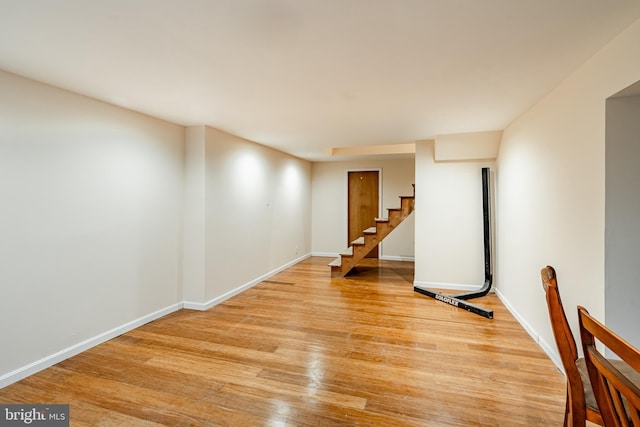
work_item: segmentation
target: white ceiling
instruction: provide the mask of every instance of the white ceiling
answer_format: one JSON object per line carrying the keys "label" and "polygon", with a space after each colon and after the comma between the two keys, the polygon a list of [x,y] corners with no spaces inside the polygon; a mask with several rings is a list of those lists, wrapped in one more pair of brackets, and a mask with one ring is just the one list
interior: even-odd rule
{"label": "white ceiling", "polygon": [[631,0],[0,0],[0,68],[183,125],[206,124],[309,160],[327,159],[322,149],[329,147],[405,143],[439,134],[503,129],[615,36],[640,17],[640,1]]}

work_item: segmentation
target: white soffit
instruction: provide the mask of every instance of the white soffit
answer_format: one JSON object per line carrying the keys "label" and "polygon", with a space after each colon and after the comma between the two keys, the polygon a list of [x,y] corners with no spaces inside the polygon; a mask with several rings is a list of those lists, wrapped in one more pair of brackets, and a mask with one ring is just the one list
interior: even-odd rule
{"label": "white soffit", "polygon": [[617,98],[632,97],[640,96],[640,81],[637,81],[637,82],[629,86],[615,94],[610,97],[609,99],[613,98]]}
{"label": "white soffit", "polygon": [[408,143],[404,144],[394,144],[370,146],[337,147],[326,150],[332,156],[338,156],[379,155],[406,154],[415,154],[415,143]]}

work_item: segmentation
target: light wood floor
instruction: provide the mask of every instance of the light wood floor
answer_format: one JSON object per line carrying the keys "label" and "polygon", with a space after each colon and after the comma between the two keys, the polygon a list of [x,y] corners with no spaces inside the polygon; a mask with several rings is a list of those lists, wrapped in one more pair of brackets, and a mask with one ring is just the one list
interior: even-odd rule
{"label": "light wood floor", "polygon": [[348,425],[417,426],[562,426],[564,403],[564,377],[493,294],[473,301],[495,311],[492,321],[413,292],[413,264],[401,262],[373,261],[348,278],[331,280],[327,258],[311,258],[205,312],[183,310],[146,325],[0,390],[0,403],[70,403],[71,425],[174,426]]}

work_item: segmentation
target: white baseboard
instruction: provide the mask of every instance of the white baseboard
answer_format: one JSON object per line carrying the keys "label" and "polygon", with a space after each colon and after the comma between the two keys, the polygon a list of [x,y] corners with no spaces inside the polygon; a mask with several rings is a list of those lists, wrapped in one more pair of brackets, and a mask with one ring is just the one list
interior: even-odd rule
{"label": "white baseboard", "polygon": [[184,308],[182,303],[177,303],[136,319],[125,324],[69,347],[51,355],[10,372],[0,376],[0,389],[36,373],[51,366],[116,337],[152,321]]}
{"label": "white baseboard", "polygon": [[433,289],[446,289],[450,290],[471,291],[475,291],[481,288],[483,286],[481,285],[457,284],[453,283],[443,282],[434,282],[418,281],[414,281],[414,287]]}
{"label": "white baseboard", "polygon": [[311,254],[306,254],[280,267],[232,290],[222,295],[203,303],[184,301],[183,305],[185,309],[190,309],[194,310],[205,311],[218,304],[250,288],[276,274],[312,256]]}
{"label": "white baseboard", "polygon": [[336,258],[340,255],[338,253],[320,252],[313,252],[312,251],[311,256],[316,257],[327,257]]}
{"label": "white baseboard", "polygon": [[509,311],[514,317],[541,348],[564,375],[564,369],[559,355],[556,350],[555,345],[549,345],[517,311],[506,298],[498,289],[495,289],[495,293]]}
{"label": "white baseboard", "polygon": [[389,255],[384,255],[379,257],[379,259],[384,260],[395,261],[399,261],[414,262],[416,258],[412,257],[399,256]]}
{"label": "white baseboard", "polygon": [[[416,258],[412,257],[401,256],[387,255],[383,255],[379,257],[380,260],[397,261],[401,261],[414,262]],[[317,257],[323,257],[336,258],[341,255],[337,253],[321,252],[312,252],[310,256]]]}
{"label": "white baseboard", "polygon": [[539,345],[547,355],[554,363],[561,372],[565,374],[564,368],[559,354],[556,349],[555,345],[549,345],[544,339],[540,337],[538,343]]}

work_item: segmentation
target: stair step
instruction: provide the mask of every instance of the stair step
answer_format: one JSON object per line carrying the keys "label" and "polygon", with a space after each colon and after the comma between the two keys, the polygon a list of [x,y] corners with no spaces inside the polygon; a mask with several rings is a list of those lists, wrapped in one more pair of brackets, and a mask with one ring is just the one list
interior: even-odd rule
{"label": "stair step", "polygon": [[387,218],[376,218],[375,221],[378,222],[389,222],[389,219]]}
{"label": "stair step", "polygon": [[330,263],[329,262],[328,266],[335,267],[339,267],[343,264],[342,263],[341,257],[339,257],[335,259]]}
{"label": "stair step", "polygon": [[353,247],[349,247],[344,251],[339,254],[342,256],[353,256]]}
{"label": "stair step", "polygon": [[365,234],[375,234],[377,233],[377,229],[375,226],[373,227],[368,228],[362,232]]}
{"label": "stair step", "polygon": [[359,237],[359,238],[351,242],[351,245],[363,245],[365,244],[365,240],[364,237]]}

